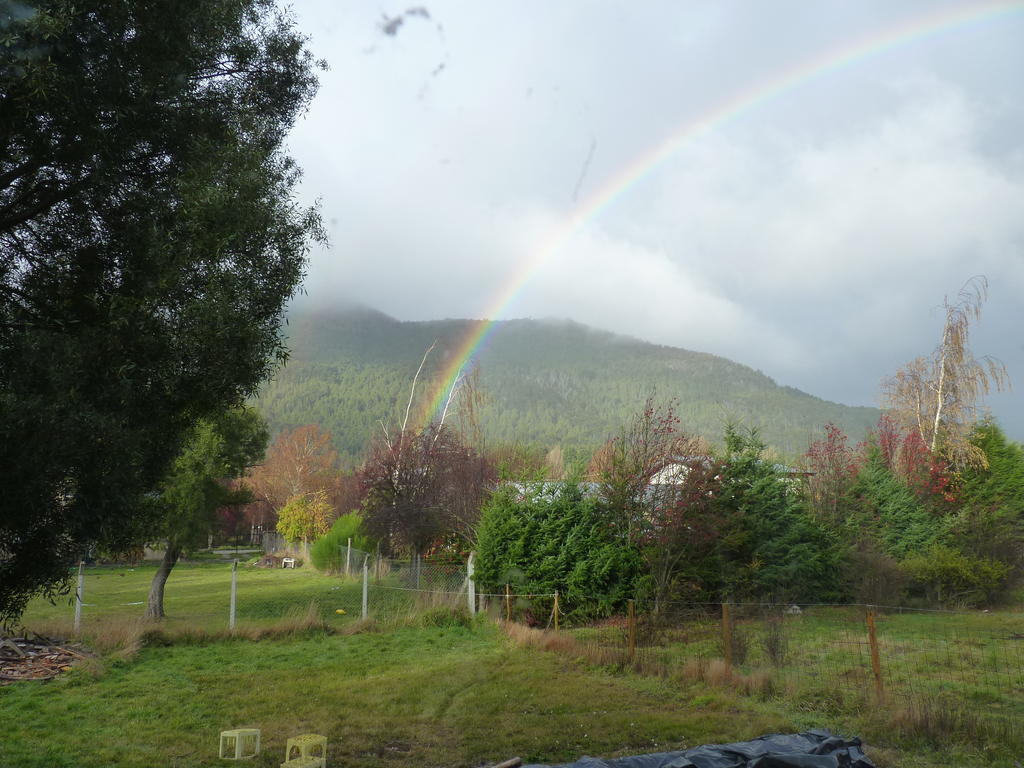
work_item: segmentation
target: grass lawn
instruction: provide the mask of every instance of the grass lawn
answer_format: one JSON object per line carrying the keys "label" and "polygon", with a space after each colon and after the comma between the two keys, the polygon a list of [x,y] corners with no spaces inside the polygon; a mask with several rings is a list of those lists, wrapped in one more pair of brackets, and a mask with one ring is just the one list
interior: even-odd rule
{"label": "grass lawn", "polygon": [[[554,653],[513,646],[495,626],[481,621],[473,626],[409,627],[344,636],[314,633],[283,640],[227,640],[144,648],[134,657],[79,669],[50,683],[24,683],[0,688],[0,764],[43,768],[105,766],[206,766],[220,764],[216,753],[219,730],[235,727],[261,727],[265,749],[253,765],[278,766],[287,736],[312,731],[328,736],[331,766],[474,766],[516,755],[535,761],[565,761],[586,753],[608,755],[667,750],[825,724],[818,713],[793,712],[698,683],[639,677],[586,666]],[[872,753],[881,766],[1013,766],[1009,756],[947,747],[888,745]]]}
{"label": "grass lawn", "polygon": [[473,627],[404,628],[342,637],[322,633],[286,640],[253,642],[240,640],[145,648],[132,660],[108,660],[101,671],[78,670],[50,684],[21,684],[0,689],[1,764],[24,766],[168,766],[215,765],[218,731],[232,727],[262,727],[265,750],[255,765],[279,765],[287,736],[310,731],[328,735],[331,765],[474,765],[518,754],[528,759],[569,759],[583,752],[651,751],[786,728],[786,721],[766,713],[734,711],[709,700],[697,708],[686,703],[682,692],[660,683],[622,678],[584,669],[554,655],[511,646],[494,626],[482,623]]}
{"label": "grass lawn", "polygon": [[[486,618],[467,624],[435,611],[418,624],[360,628],[350,617],[358,613],[359,585],[303,571],[239,569],[239,619],[246,583],[249,605],[306,605],[314,598],[330,631],[300,631],[291,636],[258,640],[185,634],[169,645],[157,634],[135,652],[111,652],[52,681],[19,683],[0,688],[0,765],[55,768],[62,766],[226,766],[216,757],[219,731],[237,727],[260,727],[264,752],[249,765],[277,767],[283,759],[286,738],[306,731],[327,735],[330,766],[477,766],[517,755],[536,762],[568,761],[587,753],[608,756],[678,749],[708,743],[749,739],[766,733],[820,727],[863,737],[880,768],[954,766],[1013,768],[1015,756],[1003,744],[982,742],[930,744],[897,734],[887,713],[870,709],[855,711],[811,698],[754,697],[674,672],[666,677],[644,676],[592,665],[572,656],[518,645]],[[226,625],[226,592],[219,591],[227,570],[222,564],[175,568],[167,587],[168,610],[182,622],[185,615],[210,616],[210,628],[219,631]],[[108,610],[125,609],[124,618],[137,616],[141,607],[119,605],[148,583],[146,569],[118,574],[113,568],[96,575],[92,594],[109,596]],[[24,621],[29,628],[66,621],[69,606],[34,605]],[[334,614],[334,604],[353,609],[344,615]]]}

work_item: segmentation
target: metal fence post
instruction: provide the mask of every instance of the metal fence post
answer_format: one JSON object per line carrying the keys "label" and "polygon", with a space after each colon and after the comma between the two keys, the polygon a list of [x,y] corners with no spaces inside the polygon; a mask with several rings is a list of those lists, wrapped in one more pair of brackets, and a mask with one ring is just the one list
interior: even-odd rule
{"label": "metal fence post", "polygon": [[232,563],[230,599],[229,610],[229,629],[234,630],[236,622],[236,608],[237,586],[237,572],[238,560],[236,559]]}
{"label": "metal fence post", "polygon": [[84,569],[85,565],[84,561],[80,561],[75,602],[74,629],[76,633],[80,630],[84,590]]}
{"label": "metal fence post", "polygon": [[362,587],[362,618],[365,619],[368,617],[368,556],[364,557]]}
{"label": "metal fence post", "polygon": [[509,584],[505,584],[505,608],[506,622],[511,622],[511,597],[510,588]]}
{"label": "metal fence post", "polygon": [[350,572],[351,556],[352,548],[352,540],[350,536],[347,541],[346,563],[345,568],[345,576],[347,577],[351,575]]}
{"label": "metal fence post", "polygon": [[467,590],[468,604],[470,615],[476,615],[476,597],[474,575],[474,554],[470,553],[467,563]]}

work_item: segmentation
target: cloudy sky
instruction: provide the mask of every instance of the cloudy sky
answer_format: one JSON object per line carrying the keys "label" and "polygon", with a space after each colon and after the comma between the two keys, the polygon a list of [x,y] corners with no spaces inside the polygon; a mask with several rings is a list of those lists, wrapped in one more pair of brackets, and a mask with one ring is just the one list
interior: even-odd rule
{"label": "cloudy sky", "polygon": [[931,352],[941,335],[941,304],[974,275],[986,275],[991,291],[971,341],[973,350],[1005,361],[1017,388],[990,401],[1011,436],[1024,440],[1024,2],[674,0],[670,2],[429,0],[425,7],[354,0],[302,0],[295,10],[315,55],[330,63],[316,101],[294,131],[290,147],[305,170],[303,196],[320,200],[332,245],[313,253],[306,300],[324,305],[354,299],[405,320],[458,317],[564,317],[648,340],[723,355],[762,370],[784,384],[848,404],[877,404],[879,381],[910,359]]}

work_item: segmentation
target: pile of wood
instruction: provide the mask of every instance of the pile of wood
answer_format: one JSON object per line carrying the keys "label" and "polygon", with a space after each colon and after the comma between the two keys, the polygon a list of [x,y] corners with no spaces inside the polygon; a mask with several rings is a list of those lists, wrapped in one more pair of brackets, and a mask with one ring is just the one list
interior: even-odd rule
{"label": "pile of wood", "polygon": [[56,641],[36,635],[34,640],[23,637],[0,637],[0,685],[26,680],[45,680],[53,678],[70,669],[75,661],[86,658],[87,654],[83,650],[60,645]]}

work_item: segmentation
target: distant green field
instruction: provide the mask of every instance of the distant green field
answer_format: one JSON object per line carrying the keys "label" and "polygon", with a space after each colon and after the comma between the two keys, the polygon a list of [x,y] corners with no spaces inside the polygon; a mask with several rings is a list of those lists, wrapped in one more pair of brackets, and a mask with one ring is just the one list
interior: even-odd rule
{"label": "distant green field", "polygon": [[[270,624],[297,613],[305,614],[311,605],[324,620],[339,625],[361,614],[361,593],[358,581],[318,573],[309,567],[295,569],[263,568],[250,564],[239,564],[237,576],[236,622],[241,626]],[[165,625],[172,629],[187,627],[211,631],[227,629],[230,603],[231,563],[215,562],[180,563],[172,571],[165,588]],[[133,568],[120,565],[86,568],[81,628],[86,635],[112,622],[142,617],[156,564],[148,562]],[[52,604],[44,600],[33,601],[21,621],[27,628],[68,633],[73,622],[74,604],[70,595]]]}

